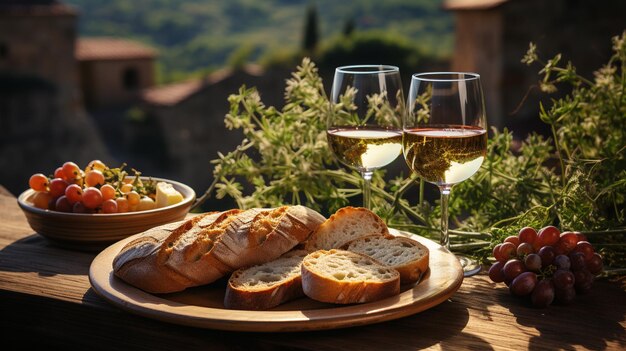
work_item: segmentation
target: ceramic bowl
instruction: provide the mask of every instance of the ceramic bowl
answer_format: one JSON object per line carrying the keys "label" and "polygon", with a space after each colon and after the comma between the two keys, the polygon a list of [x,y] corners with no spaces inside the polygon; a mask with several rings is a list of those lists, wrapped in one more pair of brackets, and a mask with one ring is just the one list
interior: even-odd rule
{"label": "ceramic bowl", "polygon": [[[35,192],[31,189],[24,191],[18,198],[18,203],[26,216],[28,223],[35,232],[65,247],[90,251],[101,249],[128,236],[139,233],[160,225],[185,219],[195,199],[195,193],[193,189],[186,185],[175,181],[158,178],[150,178],[157,181],[162,181],[172,184],[183,196],[183,201],[169,206],[150,210],[123,213],[107,214],[96,214],[68,213],[41,209],[33,206],[31,199]],[[141,179],[148,179],[146,176]]]}

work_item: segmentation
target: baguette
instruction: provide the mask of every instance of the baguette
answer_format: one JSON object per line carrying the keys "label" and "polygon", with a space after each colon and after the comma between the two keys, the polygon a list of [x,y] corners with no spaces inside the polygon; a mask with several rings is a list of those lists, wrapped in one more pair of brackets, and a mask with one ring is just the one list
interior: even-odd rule
{"label": "baguette", "polygon": [[272,210],[259,212],[253,219],[236,230],[226,233],[216,245],[213,253],[218,260],[235,269],[259,264],[274,260],[306,240],[317,227],[326,220],[320,213],[303,206],[283,206]]}
{"label": "baguette", "polygon": [[215,212],[195,217],[169,230],[160,230],[146,234],[126,245],[114,260],[114,271],[116,275],[130,284],[152,293],[166,293],[184,290],[189,287],[208,284],[242,267],[267,262],[278,257],[306,239],[325,219],[322,215],[303,206],[284,206],[276,209],[252,209],[244,211],[236,209],[222,212]]}
{"label": "baguette", "polygon": [[400,274],[394,269],[383,265],[370,257],[353,252],[333,249],[329,251],[321,250],[308,254],[304,259],[301,266],[302,284],[303,291],[310,298],[318,301],[339,304],[364,303],[399,294],[400,290]]}
{"label": "baguette", "polygon": [[224,300],[224,307],[232,309],[261,310],[269,309],[304,295],[301,282],[301,262],[308,253],[303,250],[295,250],[287,253],[276,260],[244,269],[240,269],[234,272],[229,279]]}
{"label": "baguette", "polygon": [[309,251],[337,249],[341,248],[349,242],[364,236],[373,235],[389,235],[388,227],[380,217],[366,208],[358,207],[345,207],[340,209],[317,228],[305,245],[305,250]]}
{"label": "baguette", "polygon": [[112,264],[115,275],[130,284],[146,291],[155,293],[179,291],[195,283],[194,282],[163,265],[157,264],[157,254],[164,245],[169,237],[180,235],[191,228],[205,216],[197,216],[191,219],[171,223],[150,229],[124,246],[114,259]]}
{"label": "baguette", "polygon": [[347,250],[370,256],[385,265],[396,269],[400,274],[401,280],[401,284],[408,284],[417,282],[422,274],[428,269],[429,263],[429,251],[425,246],[414,240],[406,237],[386,236],[373,235],[357,239],[348,244]]}

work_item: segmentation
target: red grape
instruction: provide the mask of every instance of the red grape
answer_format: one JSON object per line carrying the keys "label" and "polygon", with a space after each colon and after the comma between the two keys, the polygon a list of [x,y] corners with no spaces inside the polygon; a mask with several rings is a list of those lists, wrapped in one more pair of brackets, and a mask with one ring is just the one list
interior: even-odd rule
{"label": "red grape", "polygon": [[567,305],[571,303],[575,299],[576,295],[576,291],[574,287],[573,286],[566,289],[555,289],[555,301],[559,303],[560,304]]}
{"label": "red grape", "polygon": [[73,204],[72,211],[74,213],[88,213],[88,209],[84,206],[82,202],[77,202]]}
{"label": "red grape", "polygon": [[69,184],[64,180],[60,178],[55,178],[50,181],[49,186],[49,191],[52,197],[57,198],[65,194],[65,190]]}
{"label": "red grape", "polygon": [[568,253],[572,251],[576,245],[579,240],[575,232],[563,232],[560,236],[558,244],[565,250],[564,253]]}
{"label": "red grape", "polygon": [[586,269],[584,270],[574,272],[575,281],[574,286],[578,293],[584,293],[588,292],[591,288],[594,278],[593,274],[592,274]]}
{"label": "red grape", "polygon": [[542,266],[542,262],[541,257],[537,254],[532,253],[532,254],[527,255],[524,260],[524,263],[526,267],[529,271],[538,272],[539,272]]}
{"label": "red grape", "polygon": [[511,259],[504,265],[503,269],[503,273],[505,277],[505,281],[512,282],[517,276],[526,271],[525,267],[523,262],[517,259]]}
{"label": "red grape", "polygon": [[62,167],[58,167],[54,172],[54,178],[60,178],[65,180],[66,178],[65,174]]}
{"label": "red grape", "polygon": [[525,243],[520,243],[518,247],[517,245],[517,249],[516,252],[518,256],[525,256],[529,254],[534,253],[534,249],[532,245],[532,244],[524,242]]}
{"label": "red grape", "polygon": [[570,268],[570,260],[568,256],[564,255],[557,255],[554,260],[553,263],[559,270],[569,270]]}
{"label": "red grape", "polygon": [[596,275],[603,271],[603,263],[602,258],[598,253],[594,253],[592,258],[586,262],[586,265],[590,272],[594,275]]}
{"label": "red grape", "polygon": [[525,296],[531,293],[534,289],[537,283],[537,277],[535,273],[531,272],[523,272],[516,277],[511,283],[510,288],[511,293],[517,296]]}
{"label": "red grape", "polygon": [[102,202],[102,212],[105,213],[116,213],[118,212],[118,208],[117,203],[114,199],[108,199]]}
{"label": "red grape", "polygon": [[551,304],[554,300],[555,295],[555,291],[553,283],[551,279],[543,279],[536,284],[535,288],[531,294],[531,301],[534,307],[546,307]]}
{"label": "red grape", "polygon": [[82,200],[83,204],[86,208],[93,209],[97,208],[102,204],[103,200],[102,194],[99,189],[94,187],[90,187],[85,189],[82,196]]}
{"label": "red grape", "polygon": [[558,256],[559,255],[567,255],[567,249],[563,243],[562,242],[558,242],[553,246],[555,250],[555,254]]}
{"label": "red grape", "polygon": [[67,179],[74,179],[79,177],[81,173],[80,169],[74,162],[68,161],[63,164],[62,169]]}
{"label": "red grape", "polygon": [[45,175],[41,173],[37,173],[32,175],[29,180],[29,187],[34,190],[37,191],[46,191],[47,189],[48,183],[48,179]]}
{"label": "red grape", "polygon": [[537,252],[540,257],[541,257],[542,263],[542,267],[546,267],[553,263],[553,261],[556,255],[555,252],[554,248],[550,246],[545,246],[541,248],[540,248],[538,252]]}
{"label": "red grape", "polygon": [[588,241],[586,236],[583,234],[579,232],[575,232],[575,233],[577,237],[579,242],[582,241]]}
{"label": "red grape", "polygon": [[81,187],[79,185],[75,184],[71,184],[66,187],[65,191],[65,195],[71,204],[74,204],[81,201],[82,199],[83,191]]}
{"label": "red grape", "polygon": [[55,203],[55,209],[56,211],[65,212],[72,212],[72,206],[65,195],[63,195],[58,198]]}
{"label": "red grape", "polygon": [[513,243],[507,242],[503,242],[505,243],[500,244],[499,250],[494,253],[498,256],[494,256],[498,261],[502,261],[506,262],[508,259],[513,258],[516,252],[516,248]]}
{"label": "red grape", "polygon": [[497,283],[504,282],[505,278],[502,269],[505,263],[505,262],[498,261],[491,266],[489,270],[489,276],[492,281]]}
{"label": "red grape", "polygon": [[538,232],[537,238],[534,243],[534,247],[537,248],[543,246],[552,246],[556,244],[560,238],[560,231],[556,227],[552,226],[547,226],[543,228]]}
{"label": "red grape", "polygon": [[574,287],[575,276],[571,271],[567,270],[557,270],[553,276],[553,281],[555,288],[560,289],[565,289]]}
{"label": "red grape", "polygon": [[525,227],[520,230],[518,235],[520,240],[520,243],[528,243],[533,244],[537,236],[537,233],[535,229],[531,227]]}
{"label": "red grape", "polygon": [[509,242],[511,243],[517,248],[520,243],[520,241],[519,237],[515,236],[509,236],[503,240],[505,241],[503,242]]}
{"label": "red grape", "polygon": [[589,242],[585,241],[579,241],[576,245],[576,247],[572,250],[575,252],[579,252],[583,253],[585,258],[585,262],[589,261],[593,256],[594,252],[594,250],[592,246]]}
{"label": "red grape", "polygon": [[584,254],[580,252],[574,252],[569,254],[570,262],[570,269],[575,272],[576,271],[580,271],[586,269],[586,265],[585,261]]}

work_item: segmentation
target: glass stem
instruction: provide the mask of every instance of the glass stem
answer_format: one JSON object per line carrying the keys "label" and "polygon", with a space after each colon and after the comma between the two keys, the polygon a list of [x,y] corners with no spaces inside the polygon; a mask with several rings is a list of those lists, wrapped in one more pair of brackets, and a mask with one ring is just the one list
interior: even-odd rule
{"label": "glass stem", "polygon": [[363,178],[364,181],[363,186],[363,207],[368,208],[366,209],[371,209],[371,181],[373,173],[374,172],[368,171],[362,171],[361,174]]}
{"label": "glass stem", "polygon": [[449,219],[448,210],[448,203],[451,191],[451,187],[442,186],[440,189],[441,199],[440,203],[441,207],[441,232],[440,245],[444,247],[448,250],[450,250],[450,243],[448,229],[448,223]]}

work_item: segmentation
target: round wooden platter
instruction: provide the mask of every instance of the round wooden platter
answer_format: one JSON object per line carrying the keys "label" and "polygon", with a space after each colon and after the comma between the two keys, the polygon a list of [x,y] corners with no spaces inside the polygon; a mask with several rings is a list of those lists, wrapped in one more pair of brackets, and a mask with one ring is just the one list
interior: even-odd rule
{"label": "round wooden platter", "polygon": [[89,277],[92,287],[100,296],[114,305],[129,312],[154,319],[177,324],[205,328],[235,331],[276,332],[317,330],[341,328],[382,322],[415,314],[438,305],[450,297],[461,286],[463,279],[463,271],[456,257],[439,245],[425,238],[405,232],[393,231],[398,235],[409,236],[427,246],[430,251],[430,268],[417,284],[402,287],[400,295],[369,303],[342,306],[317,302],[307,298],[300,298],[267,311],[228,310],[223,305],[226,280],[172,294],[150,294],[131,286],[114,276],[112,269],[112,261],[121,248],[135,236],[120,241],[108,247],[93,260],[89,272]]}

